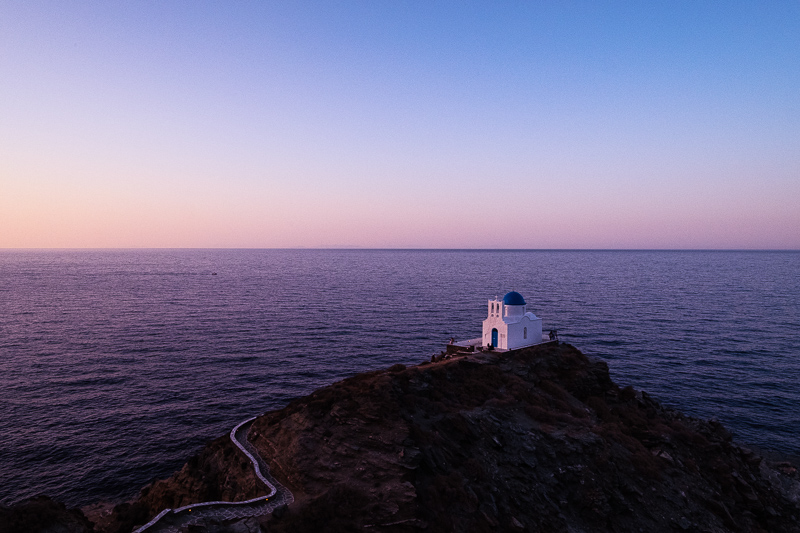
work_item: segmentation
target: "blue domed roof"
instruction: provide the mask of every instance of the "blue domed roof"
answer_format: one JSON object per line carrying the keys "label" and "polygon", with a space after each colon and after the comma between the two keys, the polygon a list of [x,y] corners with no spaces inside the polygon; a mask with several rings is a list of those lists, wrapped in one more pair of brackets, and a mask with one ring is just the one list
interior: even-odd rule
{"label": "blue domed roof", "polygon": [[511,291],[504,296],[503,301],[503,305],[526,305],[525,301],[521,294],[515,291]]}

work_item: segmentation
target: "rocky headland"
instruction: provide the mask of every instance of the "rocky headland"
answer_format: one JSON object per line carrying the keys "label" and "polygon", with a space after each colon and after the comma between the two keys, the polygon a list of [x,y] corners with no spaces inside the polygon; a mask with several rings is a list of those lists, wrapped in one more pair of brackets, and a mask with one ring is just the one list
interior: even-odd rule
{"label": "rocky headland", "polygon": [[[550,344],[506,353],[475,353],[409,367],[400,365],[347,378],[258,418],[250,428],[249,440],[268,464],[273,476],[292,491],[295,503],[268,516],[187,526],[186,532],[311,532],[324,531],[405,532],[608,532],[800,532],[800,474],[791,462],[768,460],[736,443],[720,423],[695,419],[663,406],[643,392],[614,384],[604,361],[592,359],[568,344]],[[93,506],[82,513],[42,498],[0,509],[0,533],[24,531],[127,533],[165,509],[212,500],[239,501],[264,493],[248,461],[225,435],[213,441],[171,477],[145,486],[133,501],[114,506]]]}

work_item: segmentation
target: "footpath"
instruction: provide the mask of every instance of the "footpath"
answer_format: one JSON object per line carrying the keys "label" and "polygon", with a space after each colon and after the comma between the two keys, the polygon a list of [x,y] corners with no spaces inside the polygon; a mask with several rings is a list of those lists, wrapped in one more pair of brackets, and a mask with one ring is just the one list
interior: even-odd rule
{"label": "footpath", "polygon": [[213,522],[229,521],[267,515],[282,506],[291,504],[294,500],[292,493],[273,478],[269,472],[269,468],[246,437],[255,418],[255,416],[236,425],[230,432],[230,439],[251,462],[256,476],[266,487],[267,493],[256,498],[240,502],[226,502],[218,501],[198,503],[175,509],[165,509],[149,522],[137,529],[132,533],[179,533],[181,529],[191,525]]}

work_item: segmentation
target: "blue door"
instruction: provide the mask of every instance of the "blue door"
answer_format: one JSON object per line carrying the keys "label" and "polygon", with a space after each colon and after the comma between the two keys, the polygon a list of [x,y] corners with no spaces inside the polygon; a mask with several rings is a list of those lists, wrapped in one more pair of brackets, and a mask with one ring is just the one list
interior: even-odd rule
{"label": "blue door", "polygon": [[498,345],[498,331],[495,327],[493,330],[492,328],[491,338],[492,338],[491,342],[492,346],[496,348]]}

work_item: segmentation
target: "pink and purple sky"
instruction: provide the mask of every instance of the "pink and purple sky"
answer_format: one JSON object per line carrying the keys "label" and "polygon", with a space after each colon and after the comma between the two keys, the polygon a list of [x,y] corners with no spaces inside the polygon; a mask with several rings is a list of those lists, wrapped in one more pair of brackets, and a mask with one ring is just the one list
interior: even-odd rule
{"label": "pink and purple sky", "polygon": [[5,0],[0,6],[0,248],[187,247],[571,248],[800,249],[800,2],[473,2],[469,1],[205,2],[186,1],[90,2]]}

